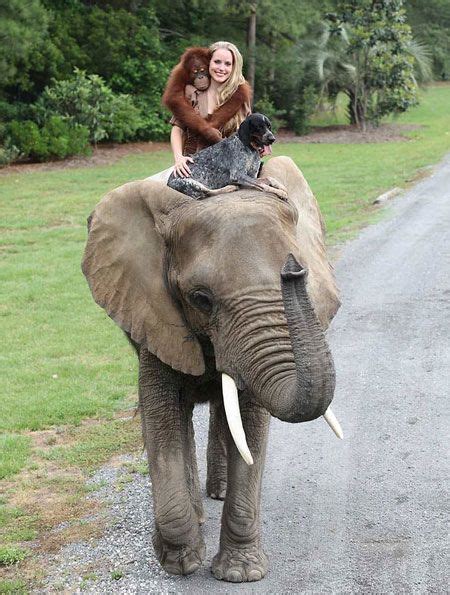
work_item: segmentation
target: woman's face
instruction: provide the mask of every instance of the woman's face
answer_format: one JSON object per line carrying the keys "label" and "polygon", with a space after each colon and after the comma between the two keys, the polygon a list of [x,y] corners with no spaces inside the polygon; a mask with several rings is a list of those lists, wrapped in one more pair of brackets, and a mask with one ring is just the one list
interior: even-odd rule
{"label": "woman's face", "polygon": [[231,74],[233,66],[233,55],[230,50],[224,49],[216,49],[212,55],[209,66],[209,72],[213,80],[219,84],[225,83]]}

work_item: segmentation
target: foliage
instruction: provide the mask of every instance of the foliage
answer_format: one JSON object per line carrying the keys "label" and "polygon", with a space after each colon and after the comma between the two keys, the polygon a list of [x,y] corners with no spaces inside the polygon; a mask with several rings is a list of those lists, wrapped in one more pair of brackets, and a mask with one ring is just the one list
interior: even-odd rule
{"label": "foliage", "polygon": [[302,88],[299,95],[299,99],[295,105],[291,113],[290,123],[293,130],[296,134],[301,135],[306,134],[310,128],[310,118],[317,107],[318,103],[318,90],[315,85],[309,84]]}
{"label": "foliage", "polygon": [[75,67],[74,74],[70,79],[59,81],[54,80],[51,86],[46,87],[36,105],[36,110],[38,121],[46,121],[51,114],[57,114],[74,124],[85,126],[89,131],[89,140],[95,143],[106,138],[112,140],[122,141],[132,138],[140,123],[138,110],[134,105],[131,97],[127,95],[115,95],[99,75],[89,75]]}
{"label": "foliage", "polygon": [[[364,70],[364,56],[368,45],[382,46],[386,56],[398,41],[403,49],[392,53],[392,64],[380,54],[377,61],[372,55],[370,69],[377,72],[375,88],[370,99],[358,97],[350,104],[356,106],[352,118],[359,118],[360,104],[366,102],[368,115],[376,122],[383,112],[405,108],[413,103],[414,87],[407,75],[409,59],[415,63],[414,77],[418,82],[431,78],[426,65],[428,45],[435,75],[445,79],[450,73],[450,13],[448,0],[408,0],[407,9],[417,40],[408,42],[408,25],[395,12],[396,0],[377,2],[369,0],[318,0],[313,3],[305,0],[175,0],[169,4],[166,0],[0,0],[0,44],[9,50],[0,54],[0,121],[33,120],[42,126],[50,115],[64,115],[62,108],[49,105],[47,113],[40,111],[45,103],[52,104],[47,89],[59,84],[69,93],[67,81],[74,81],[74,69],[86,73],[85,78],[97,76],[117,99],[107,104],[116,121],[112,127],[93,104],[71,117],[89,127],[92,142],[111,140],[118,142],[137,139],[169,139],[169,114],[161,107],[161,97],[169,72],[185,48],[192,45],[208,45],[217,39],[226,39],[239,46],[244,58],[244,74],[248,72],[249,52],[247,45],[248,20],[252,5],[257,8],[256,57],[255,102],[269,102],[290,128],[298,133],[307,130],[309,115],[316,105],[320,85],[308,63],[312,48],[308,41],[327,12],[334,14],[336,21],[327,20],[330,30],[329,45],[320,49],[337,51],[342,64],[358,65],[357,55],[363,56],[360,69]],[[398,77],[397,90],[405,86],[401,92],[393,92],[381,81]],[[370,28],[379,33],[377,43],[364,37]],[[1,150],[4,161],[15,154],[4,145]],[[348,48],[339,36],[338,29],[349,34]],[[382,40],[384,33],[395,31],[396,40]],[[338,87],[328,83],[327,92],[336,94]],[[331,57],[326,68],[331,69]]]}
{"label": "foliage", "polygon": [[254,105],[254,111],[261,113],[265,115],[270,119],[272,126],[272,131],[276,134],[279,128],[285,125],[285,122],[283,118],[284,112],[277,110],[272,102],[267,95],[265,95],[257,101]]}
{"label": "foliage", "polygon": [[21,0],[0,0],[0,45],[5,51],[0,52],[0,80],[4,84],[13,80],[17,73],[20,61],[25,59],[30,53],[36,41],[43,38],[47,31],[48,17],[47,12],[42,6],[39,0],[29,0],[25,2]]}
{"label": "foliage", "polygon": [[52,159],[63,159],[71,155],[86,154],[89,150],[88,140],[89,132],[87,127],[75,123],[71,123],[59,116],[50,116],[41,128],[34,122],[29,120],[21,121],[13,121],[9,124],[7,140],[5,144],[7,148],[14,149],[24,158],[30,158],[40,161]]}
{"label": "foliage", "polygon": [[433,78],[437,79],[446,80],[450,80],[450,4],[448,0],[427,0],[427,3],[422,0],[408,0],[405,6],[414,37],[427,46],[432,62]]}
{"label": "foliage", "polygon": [[414,59],[412,53],[412,40],[410,27],[406,22],[401,0],[353,0],[340,3],[338,12],[328,14],[326,24],[315,57],[318,73],[323,85],[323,91],[334,98],[342,90],[350,97],[350,120],[364,130],[368,122],[377,126],[381,118],[389,114],[405,111],[417,102],[417,86],[414,76]]}
{"label": "foliage", "polygon": [[0,146],[0,167],[3,167],[15,161],[19,158],[21,154],[19,149],[8,141],[4,146]]}

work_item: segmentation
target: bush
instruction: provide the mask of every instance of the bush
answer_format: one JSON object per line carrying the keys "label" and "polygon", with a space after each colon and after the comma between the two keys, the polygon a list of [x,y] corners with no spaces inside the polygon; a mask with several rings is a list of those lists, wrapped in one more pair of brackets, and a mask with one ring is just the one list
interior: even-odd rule
{"label": "bush", "polygon": [[16,146],[8,144],[0,148],[0,167],[6,166],[15,161],[20,157],[20,151]]}
{"label": "bush", "polygon": [[44,150],[40,131],[38,125],[34,122],[29,120],[21,121],[14,120],[9,124],[8,131],[8,138],[7,142],[8,146],[16,146],[19,151],[24,157],[40,155]]}
{"label": "bush", "polygon": [[160,140],[167,141],[169,137],[172,126],[169,124],[170,114],[160,107],[157,109],[152,109],[146,97],[141,96],[134,99],[137,107],[140,109],[141,114],[140,119],[140,126],[136,133],[136,137],[142,140]]}
{"label": "bush", "polygon": [[91,152],[89,144],[89,130],[84,126],[78,124],[72,125],[59,116],[52,116],[45,124],[41,131],[42,142],[46,149],[48,157],[60,159],[74,155],[85,155]]}
{"label": "bush", "polygon": [[301,90],[298,102],[291,111],[289,119],[289,124],[293,130],[297,135],[305,135],[309,130],[309,119],[316,109],[318,100],[318,94],[314,85],[308,85]]}
{"label": "bush", "polygon": [[272,132],[277,133],[278,129],[286,124],[282,116],[286,113],[277,109],[266,94],[255,103],[253,111],[261,113],[265,115],[270,119],[272,126]]}
{"label": "bush", "polygon": [[58,115],[74,124],[85,126],[89,131],[89,140],[94,143],[107,139],[120,142],[134,137],[136,131],[140,125],[140,114],[133,102],[131,96],[122,94],[116,96],[99,75],[87,75],[83,70],[75,69],[74,76],[70,79],[53,82],[51,86],[47,86],[36,104],[36,114],[38,121],[43,122],[53,115]]}
{"label": "bush", "polygon": [[16,154],[24,158],[30,158],[40,161],[52,159],[62,159],[69,156],[79,154],[87,154],[90,150],[88,143],[89,132],[86,127],[79,125],[73,125],[59,116],[51,116],[41,129],[34,121],[12,121],[8,127],[8,136],[4,147],[10,150],[15,149]]}
{"label": "bush", "polygon": [[120,143],[135,138],[137,129],[142,126],[142,120],[139,109],[135,106],[131,97],[127,95],[117,95],[112,98],[110,105],[110,120],[105,123],[105,128],[108,140]]}

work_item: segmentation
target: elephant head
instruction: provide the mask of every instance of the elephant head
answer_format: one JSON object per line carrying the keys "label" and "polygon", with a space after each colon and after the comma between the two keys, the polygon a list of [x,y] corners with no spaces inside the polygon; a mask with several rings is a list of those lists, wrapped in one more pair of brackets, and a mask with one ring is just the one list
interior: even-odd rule
{"label": "elephant head", "polygon": [[325,413],[332,399],[335,379],[332,359],[323,333],[339,306],[336,286],[325,253],[323,224],[317,204],[301,173],[288,157],[270,159],[262,175],[276,177],[288,190],[289,200],[284,202],[269,194],[246,190],[197,201],[183,195],[154,180],[132,182],[112,191],[99,203],[90,219],[89,239],[83,262],[83,269],[95,300],[137,344],[144,345],[164,363],[185,374],[200,376],[205,373],[204,339],[213,344],[216,369],[232,378],[240,389],[247,389],[254,399],[274,416],[289,422],[309,421]]}

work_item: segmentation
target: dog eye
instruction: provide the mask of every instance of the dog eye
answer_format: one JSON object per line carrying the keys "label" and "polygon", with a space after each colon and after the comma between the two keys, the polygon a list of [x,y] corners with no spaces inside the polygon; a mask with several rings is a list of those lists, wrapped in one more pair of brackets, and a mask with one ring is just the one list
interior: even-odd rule
{"label": "dog eye", "polygon": [[213,303],[211,295],[204,290],[196,289],[189,294],[189,300],[194,307],[200,310],[205,313],[211,313],[213,308]]}

